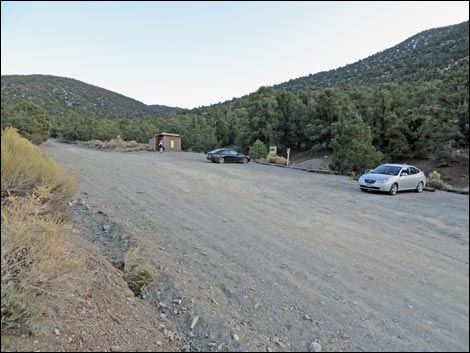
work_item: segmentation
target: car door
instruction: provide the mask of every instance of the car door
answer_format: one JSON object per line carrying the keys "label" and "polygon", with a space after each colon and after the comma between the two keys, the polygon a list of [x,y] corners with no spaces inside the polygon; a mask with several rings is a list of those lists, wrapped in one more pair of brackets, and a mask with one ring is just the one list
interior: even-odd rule
{"label": "car door", "polygon": [[234,162],[234,158],[233,151],[231,150],[225,150],[224,152],[224,156],[225,162],[230,163]]}
{"label": "car door", "polygon": [[233,152],[233,162],[241,162],[242,158],[241,154],[235,151],[231,151]]}
{"label": "car door", "polygon": [[404,167],[400,173],[399,185],[399,189],[402,190],[406,190],[411,188],[413,177],[414,176],[410,175],[410,168],[408,167]]}
{"label": "car door", "polygon": [[420,177],[419,170],[413,167],[409,167],[411,176],[410,183],[410,188],[416,188],[420,181]]}

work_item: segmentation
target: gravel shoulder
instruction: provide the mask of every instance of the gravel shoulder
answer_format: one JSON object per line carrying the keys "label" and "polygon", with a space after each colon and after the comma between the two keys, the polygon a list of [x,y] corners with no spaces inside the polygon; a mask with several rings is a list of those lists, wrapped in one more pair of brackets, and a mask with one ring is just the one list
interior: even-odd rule
{"label": "gravel shoulder", "polygon": [[[145,294],[146,300],[176,321],[183,333],[182,347],[186,350],[257,350],[306,351],[312,341],[319,342],[325,351],[469,351],[469,197],[445,192],[425,193],[403,192],[393,197],[381,194],[362,193],[349,177],[323,175],[256,164],[212,164],[201,154],[192,153],[110,152],[59,143],[51,140],[41,147],[77,178],[83,197],[92,207],[106,210],[113,220],[130,231],[158,268],[157,283]],[[196,316],[200,318],[192,331],[190,326]]]}

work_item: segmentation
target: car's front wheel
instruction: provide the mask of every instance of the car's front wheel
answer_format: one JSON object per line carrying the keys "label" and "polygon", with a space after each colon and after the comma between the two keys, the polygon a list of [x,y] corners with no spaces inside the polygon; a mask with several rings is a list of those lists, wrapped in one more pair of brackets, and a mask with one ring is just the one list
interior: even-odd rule
{"label": "car's front wheel", "polygon": [[219,163],[222,164],[224,163],[224,158],[222,157],[221,156],[218,160]]}
{"label": "car's front wheel", "polygon": [[242,161],[243,164],[247,164],[248,163],[248,159],[247,158],[243,158]]}
{"label": "car's front wheel", "polygon": [[421,181],[420,181],[415,190],[416,192],[421,193],[423,191],[424,187],[424,183]]}
{"label": "car's front wheel", "polygon": [[396,195],[398,191],[398,184],[394,183],[391,187],[389,192],[391,196],[392,195]]}

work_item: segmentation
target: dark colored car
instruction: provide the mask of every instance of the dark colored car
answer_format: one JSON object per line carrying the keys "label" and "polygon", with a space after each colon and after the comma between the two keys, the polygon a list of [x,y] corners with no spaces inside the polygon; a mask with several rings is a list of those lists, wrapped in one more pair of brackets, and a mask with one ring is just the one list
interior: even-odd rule
{"label": "dark colored car", "polygon": [[230,149],[216,149],[216,150],[209,152],[206,157],[209,161],[221,163],[240,163],[247,164],[250,160],[249,156],[242,154]]}

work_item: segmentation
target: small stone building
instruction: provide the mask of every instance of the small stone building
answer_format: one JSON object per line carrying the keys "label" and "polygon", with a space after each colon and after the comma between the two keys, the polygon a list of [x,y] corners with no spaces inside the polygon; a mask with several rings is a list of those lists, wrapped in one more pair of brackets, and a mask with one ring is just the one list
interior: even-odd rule
{"label": "small stone building", "polygon": [[164,147],[166,152],[171,151],[181,151],[181,137],[179,134],[167,133],[163,132],[165,133],[161,133],[150,140],[150,149],[154,151],[158,151],[160,142],[163,142]]}

